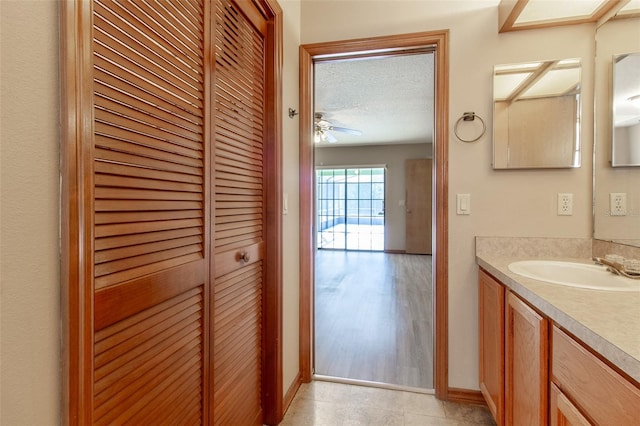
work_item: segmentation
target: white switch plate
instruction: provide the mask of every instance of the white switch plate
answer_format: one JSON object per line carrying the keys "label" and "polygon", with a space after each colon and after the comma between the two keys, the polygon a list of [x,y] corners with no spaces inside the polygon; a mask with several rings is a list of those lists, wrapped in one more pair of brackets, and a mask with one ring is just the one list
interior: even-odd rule
{"label": "white switch plate", "polygon": [[557,215],[562,216],[560,215],[565,215],[569,216],[573,214],[573,193],[558,193],[557,211]]}
{"label": "white switch plate", "polygon": [[610,216],[626,216],[627,212],[626,193],[610,193]]}
{"label": "white switch plate", "polygon": [[471,211],[470,206],[470,194],[457,194],[457,214],[460,215],[470,215]]}

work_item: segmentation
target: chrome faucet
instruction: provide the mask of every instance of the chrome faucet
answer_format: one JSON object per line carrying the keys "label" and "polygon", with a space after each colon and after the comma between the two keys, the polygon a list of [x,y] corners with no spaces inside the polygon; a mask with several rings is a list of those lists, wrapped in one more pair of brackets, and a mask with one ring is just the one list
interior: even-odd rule
{"label": "chrome faucet", "polygon": [[597,257],[593,257],[592,259],[596,264],[606,266],[608,271],[618,275],[633,279],[640,279],[640,272],[635,271],[630,271],[626,269],[624,263],[622,263],[603,258]]}

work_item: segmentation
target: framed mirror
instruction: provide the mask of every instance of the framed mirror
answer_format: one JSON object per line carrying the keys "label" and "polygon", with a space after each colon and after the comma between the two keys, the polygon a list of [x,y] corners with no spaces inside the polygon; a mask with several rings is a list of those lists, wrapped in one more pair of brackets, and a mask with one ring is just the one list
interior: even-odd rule
{"label": "framed mirror", "polygon": [[612,62],[613,66],[612,75],[613,84],[612,93],[612,159],[611,163],[612,167],[640,166],[640,53],[615,55]]}
{"label": "framed mirror", "polygon": [[569,59],[542,61],[494,66],[493,85],[493,169],[561,168],[580,167],[581,63],[579,58]]}

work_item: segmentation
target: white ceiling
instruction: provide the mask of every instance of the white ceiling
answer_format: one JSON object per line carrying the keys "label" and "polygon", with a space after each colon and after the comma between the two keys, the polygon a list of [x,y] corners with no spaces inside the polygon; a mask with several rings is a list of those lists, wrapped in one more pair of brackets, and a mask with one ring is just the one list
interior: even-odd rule
{"label": "white ceiling", "polygon": [[327,141],[321,141],[316,145],[346,146],[357,145],[411,143],[431,143],[433,134],[434,98],[434,60],[432,52],[397,56],[320,62],[316,62],[314,66],[315,93],[314,112],[323,114],[323,119],[329,121],[333,126],[353,129],[361,131],[363,135],[353,135],[348,133],[335,131],[329,132],[338,141],[332,144]]}

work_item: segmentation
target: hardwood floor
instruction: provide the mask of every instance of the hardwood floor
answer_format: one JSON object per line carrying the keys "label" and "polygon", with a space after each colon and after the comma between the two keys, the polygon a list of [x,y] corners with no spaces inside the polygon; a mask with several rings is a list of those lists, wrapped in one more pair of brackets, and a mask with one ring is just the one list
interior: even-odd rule
{"label": "hardwood floor", "polygon": [[316,250],[315,303],[315,373],[319,375],[376,382],[415,388],[433,389],[432,261],[429,255],[390,254],[379,252]]}

